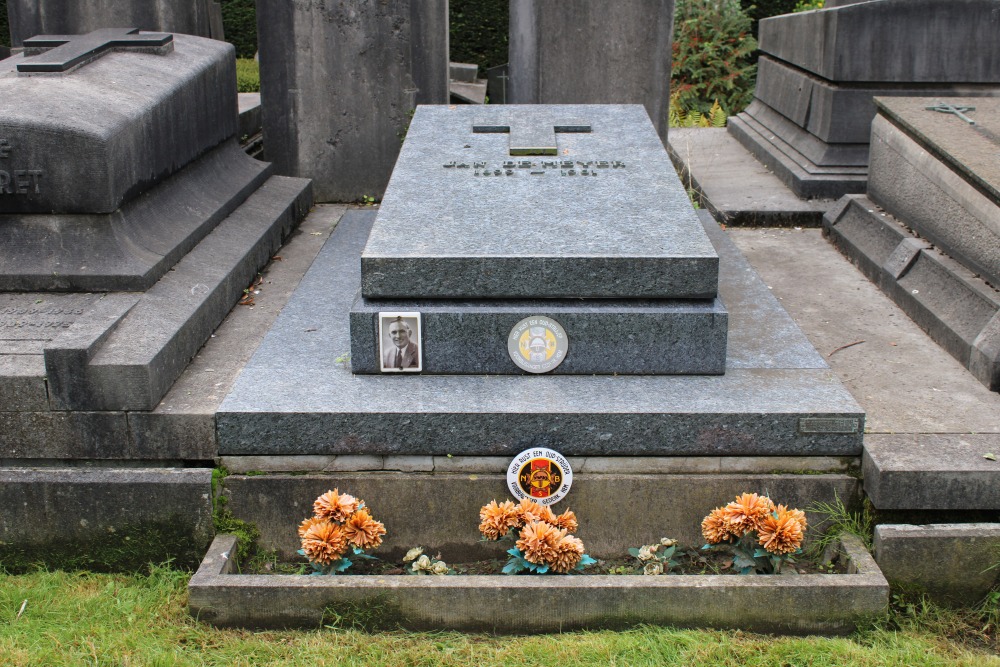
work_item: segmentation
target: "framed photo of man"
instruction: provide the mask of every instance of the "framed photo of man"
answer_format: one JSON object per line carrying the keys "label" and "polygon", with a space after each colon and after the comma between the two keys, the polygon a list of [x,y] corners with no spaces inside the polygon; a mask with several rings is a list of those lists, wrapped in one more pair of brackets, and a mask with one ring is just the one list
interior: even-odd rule
{"label": "framed photo of man", "polygon": [[379,337],[380,367],[382,372],[420,372],[422,368],[422,347],[421,314],[417,312],[379,312]]}

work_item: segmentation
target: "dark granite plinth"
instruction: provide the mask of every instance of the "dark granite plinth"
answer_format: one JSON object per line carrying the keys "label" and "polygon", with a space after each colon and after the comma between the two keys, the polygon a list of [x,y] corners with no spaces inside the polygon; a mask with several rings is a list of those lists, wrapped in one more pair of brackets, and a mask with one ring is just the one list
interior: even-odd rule
{"label": "dark granite plinth", "polygon": [[[697,220],[686,193],[642,106],[596,105],[550,106],[489,105],[482,107],[421,107],[416,112],[362,259],[362,294],[368,298],[465,298],[469,299],[579,297],[626,298],[712,298],[717,294],[718,256]],[[519,131],[543,131],[556,146],[557,155],[510,155],[522,135]],[[589,126],[590,131],[554,132],[556,126]],[[512,129],[512,132],[475,133],[476,126]]]}
{"label": "dark granite plinth", "polygon": [[570,345],[566,359],[550,372],[557,374],[722,374],[725,369],[728,316],[721,300],[666,300],[662,301],[572,300],[477,302],[422,301],[386,302],[357,298],[351,312],[351,369],[356,373],[380,373],[378,338],[378,311],[418,311],[422,313],[423,367],[424,374],[524,374],[508,355],[507,342],[512,328],[524,318],[540,315],[553,318],[565,329]]}
{"label": "dark granite plinth", "polygon": [[349,311],[360,276],[355,258],[365,243],[373,213],[347,213],[216,414],[220,455],[367,454],[509,455],[532,443],[548,443],[568,455],[859,455],[865,415],[710,216],[704,223],[721,253],[720,294],[730,311],[729,352],[725,376],[443,376],[421,375],[366,376],[354,374],[342,358],[350,350]]}

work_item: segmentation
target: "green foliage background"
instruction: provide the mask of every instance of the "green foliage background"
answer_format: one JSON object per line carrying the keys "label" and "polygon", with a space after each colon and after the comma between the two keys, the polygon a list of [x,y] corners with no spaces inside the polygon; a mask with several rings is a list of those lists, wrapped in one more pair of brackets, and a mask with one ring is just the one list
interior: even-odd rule
{"label": "green foliage background", "polygon": [[450,40],[450,61],[479,64],[482,75],[487,68],[506,63],[508,59],[508,30],[509,23],[508,0],[449,0]]}
{"label": "green foliage background", "polygon": [[235,46],[238,58],[253,58],[257,50],[257,31],[255,5],[255,0],[221,0],[224,32],[226,40]]}
{"label": "green foliage background", "polygon": [[740,0],[740,4],[751,20],[751,26],[754,37],[758,36],[758,21],[768,17],[791,13],[794,11],[799,0]]}
{"label": "green foliage background", "polygon": [[8,19],[6,2],[0,2],[0,45],[10,46],[10,33]]}

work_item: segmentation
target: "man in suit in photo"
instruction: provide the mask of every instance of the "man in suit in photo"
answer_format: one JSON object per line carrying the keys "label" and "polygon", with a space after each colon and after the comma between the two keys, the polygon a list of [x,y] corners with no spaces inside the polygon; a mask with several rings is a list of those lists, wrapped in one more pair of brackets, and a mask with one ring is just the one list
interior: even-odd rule
{"label": "man in suit in photo", "polygon": [[388,328],[388,334],[392,344],[383,353],[383,370],[401,370],[419,367],[419,355],[418,346],[411,340],[412,332],[409,325],[400,317],[396,317],[390,324]]}

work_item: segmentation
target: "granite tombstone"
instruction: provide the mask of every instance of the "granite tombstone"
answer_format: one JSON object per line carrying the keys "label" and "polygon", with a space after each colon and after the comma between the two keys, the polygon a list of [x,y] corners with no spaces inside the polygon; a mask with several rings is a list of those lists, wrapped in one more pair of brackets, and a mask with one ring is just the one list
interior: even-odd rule
{"label": "granite tombstone", "polygon": [[[4,291],[0,388],[6,410],[23,414],[18,423],[69,422],[50,411],[90,411],[73,419],[83,430],[124,417],[123,410],[151,410],[236,301],[241,291],[311,204],[308,181],[272,176],[272,166],[247,157],[239,148],[233,47],[220,41],[169,33],[142,33],[134,29],[102,29],[83,35],[38,36],[24,40],[25,52],[0,63],[0,291]],[[28,436],[9,423],[0,445],[21,450]],[[100,436],[110,454],[124,433]],[[77,431],[81,444],[97,436]]]}

